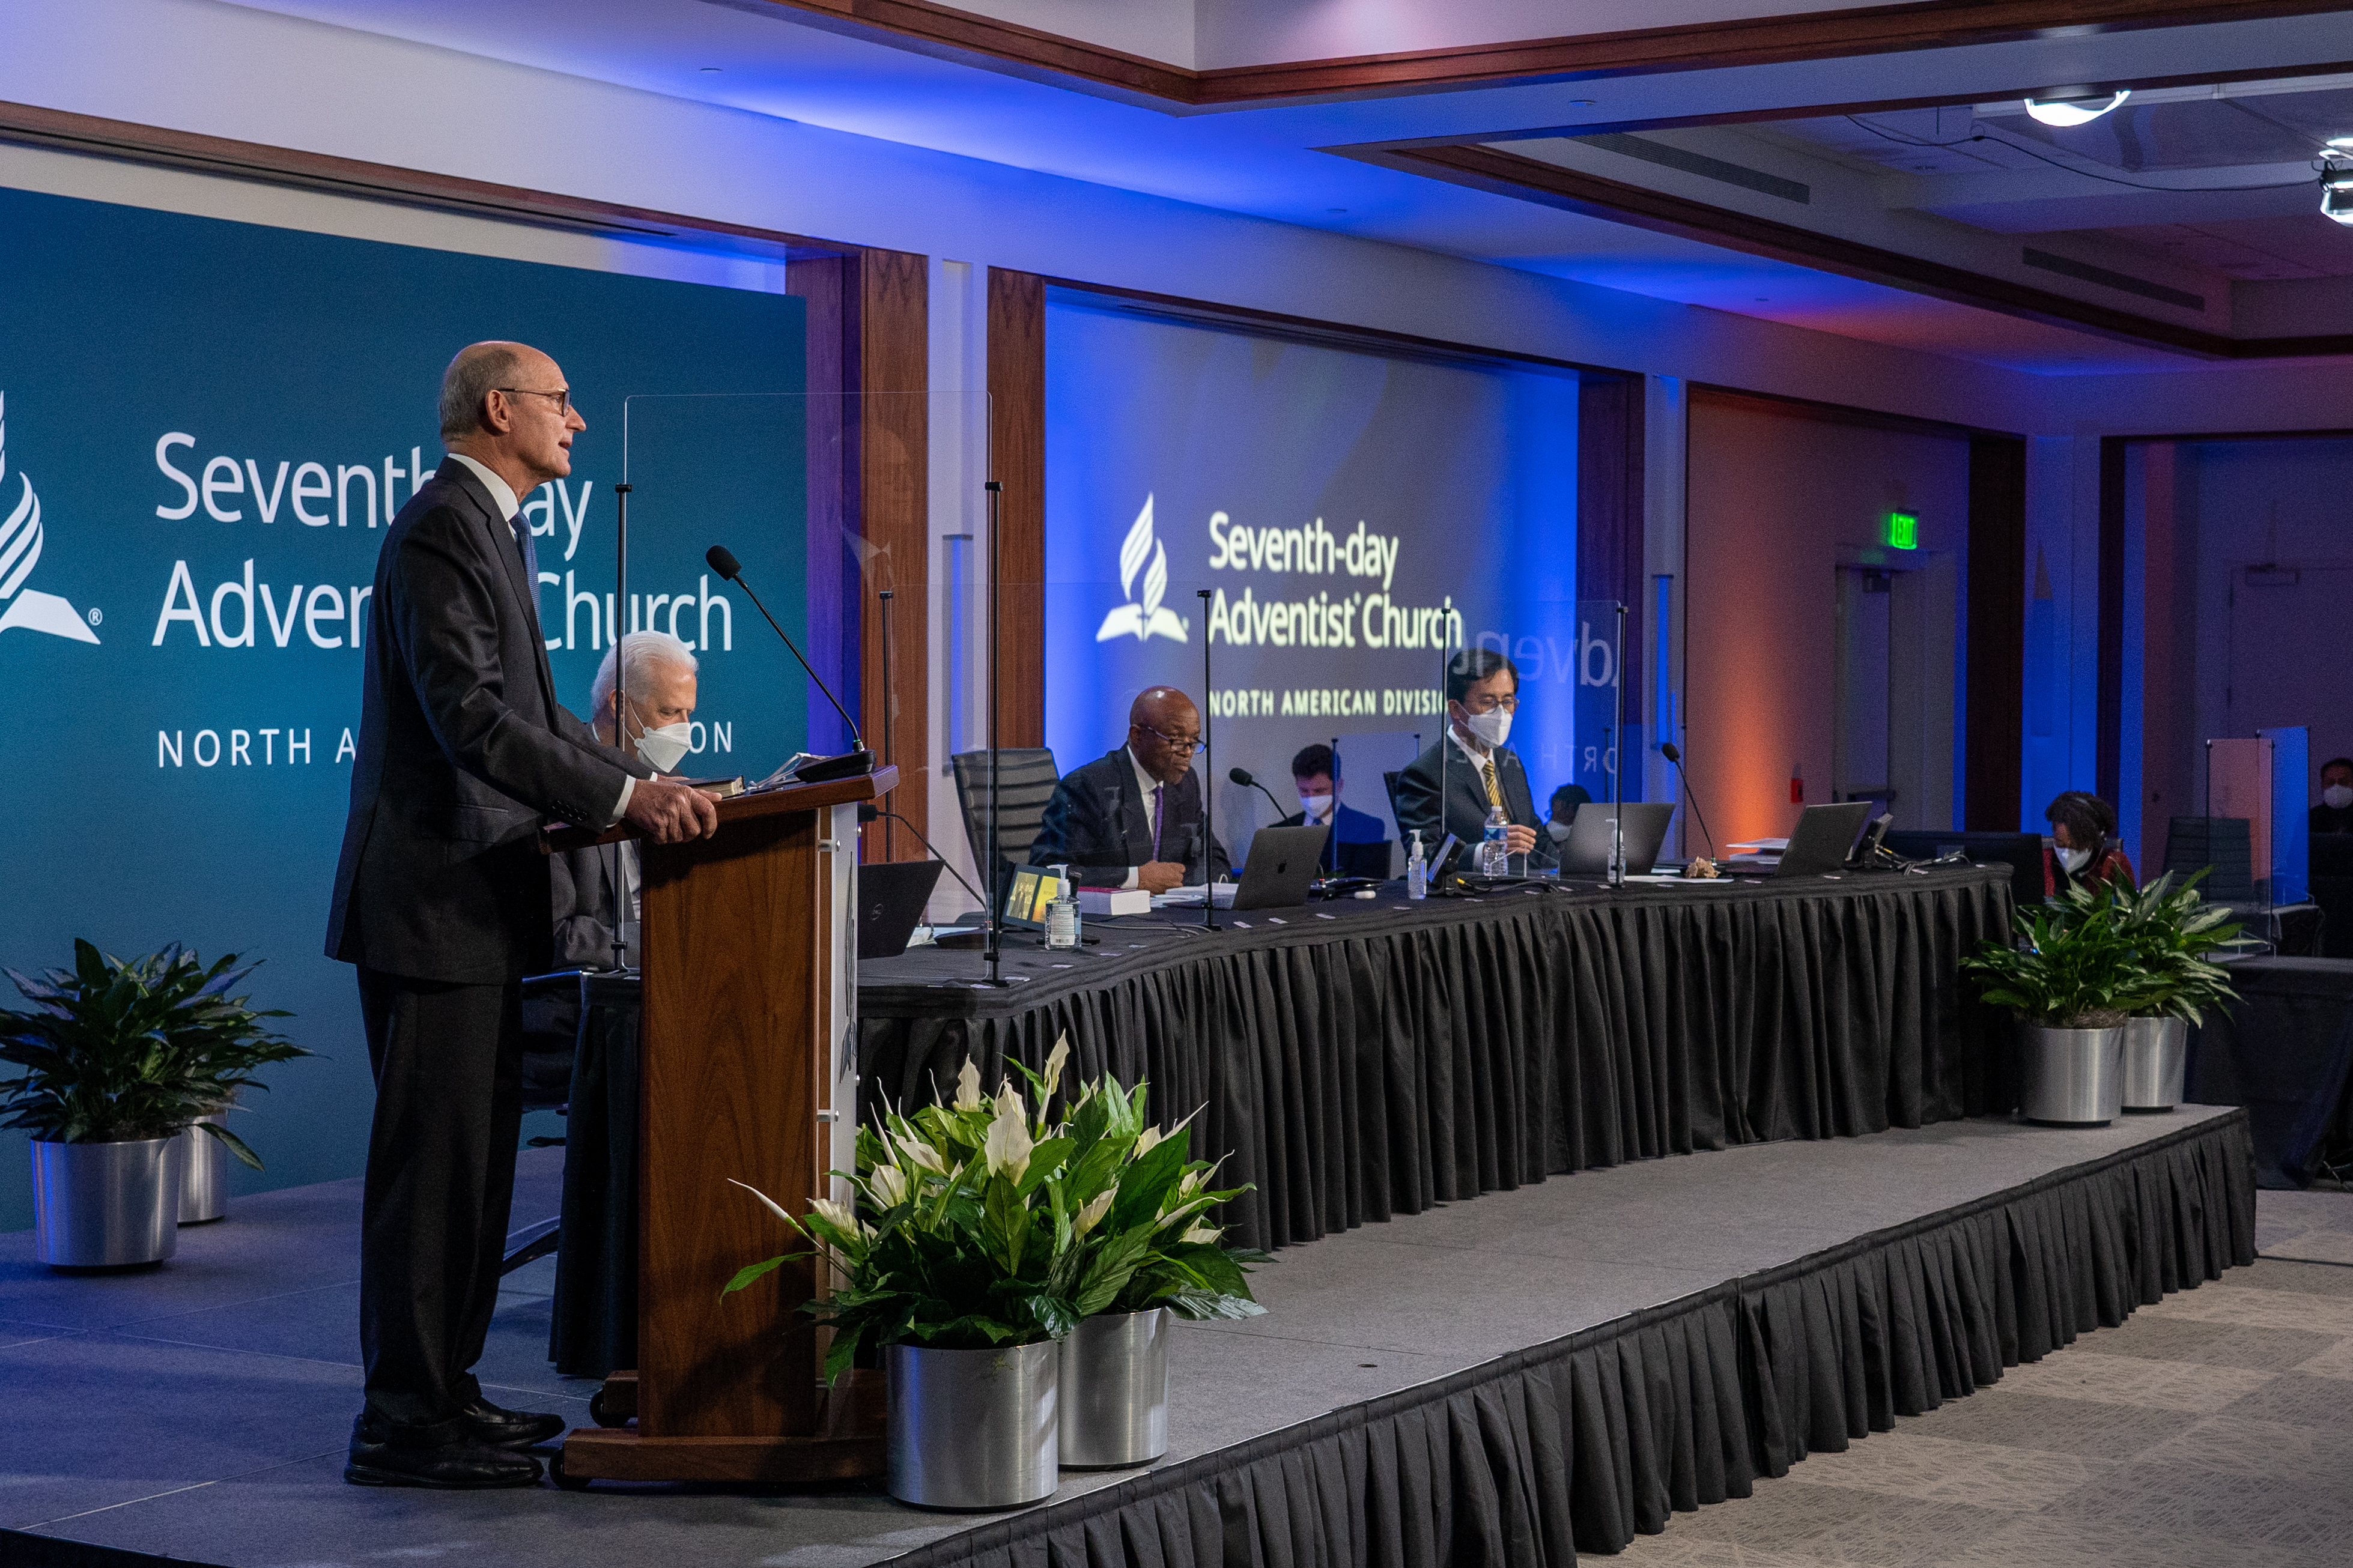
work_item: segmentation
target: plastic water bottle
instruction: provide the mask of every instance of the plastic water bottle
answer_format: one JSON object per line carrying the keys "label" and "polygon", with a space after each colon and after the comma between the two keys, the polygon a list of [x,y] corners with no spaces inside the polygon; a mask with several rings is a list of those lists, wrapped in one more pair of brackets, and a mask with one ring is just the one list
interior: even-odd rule
{"label": "plastic water bottle", "polygon": [[1419,830],[1413,832],[1407,868],[1408,896],[1409,900],[1421,900],[1427,898],[1428,871]]}
{"label": "plastic water bottle", "polygon": [[1491,807],[1485,820],[1482,840],[1479,849],[1478,865],[1481,874],[1486,876],[1503,876],[1508,871],[1508,856],[1506,848],[1506,833],[1508,819],[1503,807],[1499,805]]}

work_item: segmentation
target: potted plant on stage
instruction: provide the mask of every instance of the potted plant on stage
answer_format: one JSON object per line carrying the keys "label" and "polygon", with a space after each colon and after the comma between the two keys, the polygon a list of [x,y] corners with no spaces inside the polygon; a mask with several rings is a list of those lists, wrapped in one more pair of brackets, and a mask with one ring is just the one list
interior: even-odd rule
{"label": "potted plant on stage", "polygon": [[2120,1113],[2124,1024],[2153,989],[2136,962],[2136,951],[2116,915],[2112,890],[2103,889],[2085,910],[2060,902],[2020,912],[2015,945],[1989,939],[1960,966],[1978,978],[1983,1001],[2011,1011],[2020,1018],[2020,1109],[2030,1121],[2071,1124],[2105,1123]]}
{"label": "potted plant on stage", "polygon": [[833,1330],[825,1371],[836,1381],[862,1350],[878,1352],[886,1375],[888,1486],[892,1497],[921,1506],[959,1509],[1007,1508],[1043,1500],[1057,1486],[1057,1341],[1079,1321],[1065,1287],[1074,1227],[1047,1189],[1070,1148],[1036,1114],[1009,1080],[993,1100],[981,1096],[976,1068],[966,1063],[953,1103],[886,1117],[858,1132],[856,1172],[848,1175],[863,1214],[821,1198],[801,1217],[754,1192],[810,1248],[745,1267],[724,1288],[738,1291],[787,1261],[822,1257],[838,1279],[833,1294],[800,1305]]}
{"label": "potted plant on stage", "polygon": [[0,1058],[25,1069],[0,1086],[0,1125],[31,1131],[37,1257],[56,1268],[108,1268],[155,1263],[174,1254],[180,1210],[180,1168],[170,1151],[184,1129],[197,1127],[258,1170],[261,1162],[227,1126],[202,1119],[223,1110],[239,1089],[259,1086],[254,1068],[311,1054],[268,1032],[259,1020],[288,1015],[253,1009],[227,992],[251,971],[228,955],[208,968],[177,944],[140,959],[123,962],[77,940],[75,966],[37,979],[6,971],[31,1009],[0,1012]]}
{"label": "potted plant on stage", "polygon": [[1175,1319],[1238,1319],[1263,1312],[1247,1285],[1246,1266],[1268,1258],[1263,1252],[1225,1247],[1206,1213],[1249,1189],[1209,1190],[1213,1163],[1188,1158],[1189,1128],[1182,1123],[1166,1134],[1145,1121],[1146,1085],[1127,1090],[1109,1077],[1086,1086],[1055,1133],[1070,1143],[1057,1203],[1070,1213],[1073,1242],[1065,1268],[1081,1322],[1060,1344],[1060,1443],[1061,1464],[1071,1468],[1125,1468],[1156,1460],[1167,1448],[1168,1349]]}
{"label": "potted plant on stage", "polygon": [[2206,902],[2195,885],[2207,873],[2202,868],[2178,885],[2169,871],[2138,891],[2118,888],[2111,894],[2072,889],[2060,902],[2079,921],[2107,916],[2117,922],[2140,975],[2137,999],[2124,1025],[2122,1109],[2143,1111],[2169,1110],[2181,1101],[2189,1026],[2202,1022],[2203,1008],[2225,1004],[2238,996],[2227,971],[2210,955],[2234,940],[2241,931],[2228,906]]}

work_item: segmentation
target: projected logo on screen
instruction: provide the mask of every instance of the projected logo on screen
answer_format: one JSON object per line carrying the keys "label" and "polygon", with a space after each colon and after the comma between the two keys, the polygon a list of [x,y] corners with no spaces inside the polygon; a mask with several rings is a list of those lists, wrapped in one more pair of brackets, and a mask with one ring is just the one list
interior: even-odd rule
{"label": "projected logo on screen", "polygon": [[[1141,642],[1158,635],[1184,644],[1187,639],[1187,623],[1162,605],[1167,583],[1166,549],[1155,536],[1154,498],[1149,493],[1120,550],[1121,588],[1130,601],[1107,613],[1095,636],[1099,643],[1130,634]],[[1136,594],[1136,579],[1142,570],[1142,595]]]}
{"label": "projected logo on screen", "polygon": [[[24,588],[24,584],[41,557],[44,540],[40,503],[29,476],[20,471],[17,476],[22,487],[19,500],[0,524],[0,632],[21,628],[94,644],[100,642],[73,606],[62,597]],[[0,393],[0,483],[5,483],[6,473],[5,393]]]}

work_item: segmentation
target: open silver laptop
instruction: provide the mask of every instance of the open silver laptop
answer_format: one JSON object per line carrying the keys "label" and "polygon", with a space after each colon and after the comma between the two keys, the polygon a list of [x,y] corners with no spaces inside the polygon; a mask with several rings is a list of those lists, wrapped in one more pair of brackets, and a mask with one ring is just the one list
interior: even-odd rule
{"label": "open silver laptop", "polygon": [[1310,886],[1321,873],[1321,862],[1330,825],[1289,827],[1269,826],[1254,833],[1241,881],[1231,906],[1235,911],[1304,905]]}
{"label": "open silver laptop", "polygon": [[[1612,842],[1613,812],[1608,801],[1580,804],[1571,823],[1570,835],[1562,846],[1559,867],[1561,875],[1569,877],[1607,876]],[[1626,873],[1638,876],[1652,871],[1674,810],[1673,803],[1623,802],[1618,809],[1622,815]]]}

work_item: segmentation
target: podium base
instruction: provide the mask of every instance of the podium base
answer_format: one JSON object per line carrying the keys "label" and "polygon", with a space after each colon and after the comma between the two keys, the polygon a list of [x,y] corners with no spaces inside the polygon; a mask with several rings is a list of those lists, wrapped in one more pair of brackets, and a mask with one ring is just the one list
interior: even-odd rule
{"label": "podium base", "polygon": [[561,1451],[565,1481],[699,1481],[786,1484],[873,1479],[884,1475],[886,1461],[884,1436],[698,1436],[647,1437],[630,1429],[588,1427],[569,1432]]}

